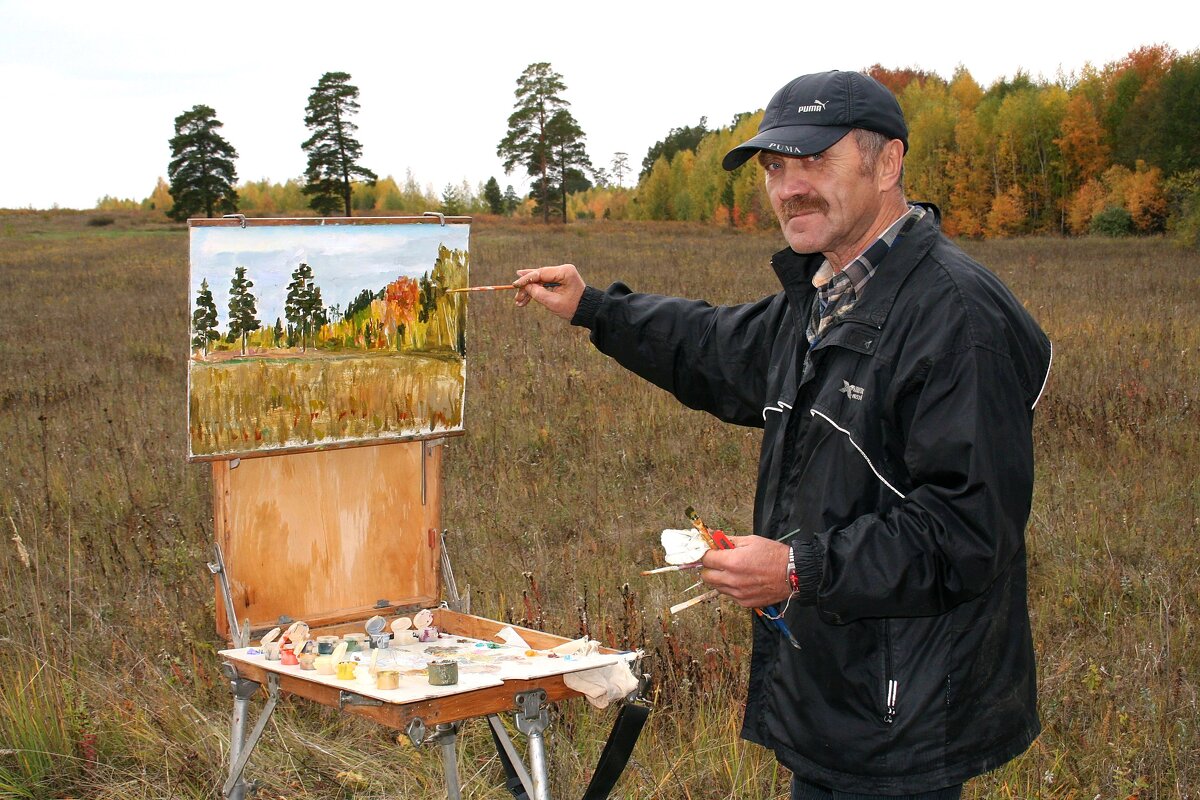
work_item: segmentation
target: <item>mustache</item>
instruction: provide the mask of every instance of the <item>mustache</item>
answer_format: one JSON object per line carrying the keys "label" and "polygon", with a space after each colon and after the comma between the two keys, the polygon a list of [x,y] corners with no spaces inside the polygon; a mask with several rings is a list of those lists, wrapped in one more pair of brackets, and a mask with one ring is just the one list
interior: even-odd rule
{"label": "mustache", "polygon": [[828,202],[816,195],[804,195],[786,198],[782,203],[780,210],[783,215],[789,217],[812,211],[822,213],[828,211]]}

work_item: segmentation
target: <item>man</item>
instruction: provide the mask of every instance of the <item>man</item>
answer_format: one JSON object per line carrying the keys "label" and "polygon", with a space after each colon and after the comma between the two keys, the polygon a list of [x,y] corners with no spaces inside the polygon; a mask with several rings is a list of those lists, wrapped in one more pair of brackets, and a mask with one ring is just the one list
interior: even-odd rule
{"label": "man", "polygon": [[725,156],[726,170],[757,156],[788,248],[772,258],[783,291],[758,302],[732,307],[633,293],[620,282],[603,292],[587,286],[571,264],[524,271],[516,282],[518,306],[533,300],[590,331],[594,346],[686,403],[734,423],[764,427],[754,518],[754,535],[734,538],[734,550],[708,552],[702,578],[747,608],[774,605],[800,646],[796,649],[770,625],[756,623],[743,737],[770,748],[794,774],[793,798],[960,797],[962,782],[1022,753],[1038,734],[1034,656],[1027,609],[1024,531],[1032,500],[1032,414],[1048,374],[1052,350],[1046,336],[1002,283],[940,234],[936,208],[906,203],[900,182],[908,132],[898,102],[881,84],[860,73],[834,72],[800,76],[770,100],[757,135]]}

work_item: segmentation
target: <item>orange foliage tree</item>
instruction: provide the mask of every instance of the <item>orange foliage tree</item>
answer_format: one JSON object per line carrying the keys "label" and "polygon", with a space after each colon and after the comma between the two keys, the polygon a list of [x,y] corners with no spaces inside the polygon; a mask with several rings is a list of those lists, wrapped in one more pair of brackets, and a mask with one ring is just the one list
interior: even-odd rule
{"label": "orange foliage tree", "polygon": [[1141,233],[1156,233],[1163,231],[1167,215],[1167,198],[1164,189],[1162,170],[1156,166],[1151,167],[1141,160],[1137,160],[1135,170],[1129,177],[1125,185],[1125,207],[1129,212],[1133,220],[1135,228]]}
{"label": "orange foliage tree", "polygon": [[894,94],[898,96],[904,92],[908,86],[915,82],[920,84],[931,78],[938,78],[935,74],[912,67],[894,69],[886,68],[877,63],[862,71],[880,82]]}
{"label": "orange foliage tree", "polygon": [[994,199],[986,220],[985,232],[988,236],[1001,238],[1015,235],[1021,233],[1025,221],[1026,213],[1023,193],[1018,185],[1013,183],[1004,193],[997,195]]}
{"label": "orange foliage tree", "polygon": [[1105,208],[1108,191],[1098,178],[1091,178],[1078,189],[1069,201],[1067,211],[1067,222],[1069,230],[1076,235],[1083,235],[1089,231],[1092,219],[1097,214]]}
{"label": "orange foliage tree", "polygon": [[1069,189],[1073,190],[1101,173],[1109,162],[1109,149],[1102,137],[1103,132],[1093,103],[1085,94],[1079,93],[1069,97],[1061,125],[1061,134],[1053,140],[1063,155],[1064,175]]}

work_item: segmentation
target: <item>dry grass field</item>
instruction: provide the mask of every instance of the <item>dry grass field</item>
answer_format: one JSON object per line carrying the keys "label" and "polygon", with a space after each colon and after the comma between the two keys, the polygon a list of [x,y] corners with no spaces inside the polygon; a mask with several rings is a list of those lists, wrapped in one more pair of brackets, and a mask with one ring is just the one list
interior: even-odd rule
{"label": "dry grass field", "polygon": [[[210,798],[223,778],[231,702],[217,667],[209,557],[212,528],[208,466],[186,464],[186,231],[130,215],[96,226],[88,214],[3,213],[0,222],[0,798]],[[1044,733],[1027,755],[968,786],[967,798],[1194,798],[1200,796],[1200,429],[1200,256],[1158,241],[1020,240],[969,244],[968,249],[1003,276],[1038,317],[1056,344],[1055,370],[1038,414],[1038,482],[1029,532],[1031,587]],[[638,570],[654,562],[658,530],[684,525],[683,509],[694,504],[710,522],[738,533],[749,530],[757,431],[731,428],[684,408],[596,355],[582,332],[497,294],[471,298],[465,435],[447,444],[445,519],[459,583],[471,585],[474,613],[648,650],[657,707],[615,796],[626,798],[786,798],[789,777],[763,750],[736,740],[745,683],[749,619],[731,603],[706,604],[671,620],[664,612],[690,580],[678,575],[638,577]],[[622,279],[635,288],[737,303],[774,290],[767,260],[779,237],[681,225],[583,224],[555,227],[480,222],[472,232],[473,283],[507,282],[518,267],[572,261],[598,286]],[[307,704],[283,700],[248,771],[268,798],[442,797],[440,759],[374,725]],[[561,705],[549,741],[554,797],[580,796],[613,717],[578,702]],[[459,740],[465,797],[507,797],[486,725],[470,722]]]}

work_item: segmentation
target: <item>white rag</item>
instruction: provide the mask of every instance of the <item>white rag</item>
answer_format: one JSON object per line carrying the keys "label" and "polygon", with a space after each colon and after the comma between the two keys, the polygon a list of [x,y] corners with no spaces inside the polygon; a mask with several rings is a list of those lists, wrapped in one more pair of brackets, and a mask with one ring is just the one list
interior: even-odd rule
{"label": "white rag", "polygon": [[495,635],[502,641],[509,646],[517,647],[523,650],[527,650],[531,649],[529,645],[519,633],[511,626],[506,626]]}
{"label": "white rag", "polygon": [[589,703],[598,708],[604,709],[613,701],[628,696],[638,688],[638,682],[627,662],[621,661],[615,664],[564,674],[563,679],[566,686],[583,694]]}

